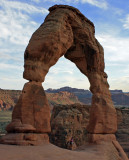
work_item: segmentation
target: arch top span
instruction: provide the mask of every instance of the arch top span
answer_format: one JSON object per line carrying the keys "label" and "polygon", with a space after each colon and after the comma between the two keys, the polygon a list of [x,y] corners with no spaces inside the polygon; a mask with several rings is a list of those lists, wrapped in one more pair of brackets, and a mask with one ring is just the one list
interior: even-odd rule
{"label": "arch top span", "polygon": [[89,20],[78,10],[76,8],[64,5],[55,5],[49,9],[50,11],[49,15],[45,19],[44,23],[34,32],[26,49],[24,58],[25,58],[24,72],[23,77],[28,80],[34,81],[38,81],[43,82],[45,77],[49,70],[49,68],[55,64],[61,56],[65,55],[65,57],[75,63],[76,65],[83,74],[87,75],[91,72],[104,72],[104,56],[102,47],[94,36],[95,30],[93,23]]}
{"label": "arch top span", "polygon": [[76,8],[71,6],[65,5],[55,5],[51,7],[50,6],[49,11],[52,12],[54,10],[59,8],[68,9],[74,12],[76,12],[77,15],[83,20],[84,20],[94,27],[93,21],[92,23],[89,19],[88,19]]}

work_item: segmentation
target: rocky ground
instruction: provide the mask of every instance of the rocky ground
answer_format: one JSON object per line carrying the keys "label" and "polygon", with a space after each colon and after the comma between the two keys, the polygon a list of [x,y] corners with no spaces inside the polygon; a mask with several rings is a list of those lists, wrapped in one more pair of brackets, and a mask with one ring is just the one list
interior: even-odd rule
{"label": "rocky ground", "polygon": [[[4,145],[0,144],[0,159],[3,160],[95,160],[120,160],[119,153],[112,143],[102,143],[104,144],[94,145],[87,145],[83,146],[77,150],[76,151],[72,151],[60,148],[51,144],[48,144],[40,146],[22,146],[8,145]],[[126,158],[125,160],[127,160]]]}

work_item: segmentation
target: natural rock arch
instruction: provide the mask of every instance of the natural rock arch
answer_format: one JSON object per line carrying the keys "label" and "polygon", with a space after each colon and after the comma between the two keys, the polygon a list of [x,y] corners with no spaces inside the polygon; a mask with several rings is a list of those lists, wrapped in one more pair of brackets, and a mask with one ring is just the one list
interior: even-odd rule
{"label": "natural rock arch", "polygon": [[[47,135],[50,131],[50,115],[49,106],[47,101],[46,96],[41,84],[44,80],[46,75],[48,72],[50,67],[54,65],[58,60],[63,55],[77,66],[82,73],[88,77],[90,84],[90,89],[93,94],[92,101],[92,106],[90,112],[90,121],[87,130],[89,131],[91,140],[94,141],[97,139],[108,139],[112,139],[113,136],[109,136],[109,138],[104,134],[114,134],[117,129],[117,124],[116,111],[114,107],[112,102],[111,97],[109,90],[109,86],[107,80],[107,75],[104,71],[104,52],[102,47],[95,37],[95,31],[94,24],[83,15],[75,8],[69,6],[61,5],[55,5],[49,9],[50,13],[46,18],[44,22],[33,34],[25,51],[24,57],[25,61],[23,77],[30,81],[25,84],[22,94],[17,104],[14,109],[12,118],[12,122],[7,126],[7,131],[10,133],[16,133],[17,138],[10,138],[10,134],[5,136],[3,139],[3,143],[21,144],[36,144],[42,141],[48,141],[48,137]],[[96,133],[99,137],[95,135]]]}

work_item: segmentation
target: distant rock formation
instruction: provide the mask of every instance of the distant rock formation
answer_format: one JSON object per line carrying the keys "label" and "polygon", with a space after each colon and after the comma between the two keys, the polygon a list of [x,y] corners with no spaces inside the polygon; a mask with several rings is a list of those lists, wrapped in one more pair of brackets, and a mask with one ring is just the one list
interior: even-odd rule
{"label": "distant rock formation", "polygon": [[[59,104],[66,105],[66,104],[68,105],[76,103],[82,103],[87,105],[91,105],[92,93],[88,90],[81,89],[68,87],[63,87],[59,89],[49,89],[45,90],[48,101],[51,109],[53,108],[53,105]],[[17,102],[22,92],[19,90],[10,90],[0,89],[0,111],[2,111],[13,110],[13,109]],[[129,107],[129,93],[125,93],[121,90],[110,90],[112,98],[114,105],[124,107]]]}
{"label": "distant rock formation", "polygon": [[73,94],[75,93],[71,93],[66,91],[61,91],[57,93],[46,93],[47,98],[50,105],[53,106],[57,104],[68,105],[78,103],[82,104],[78,99],[78,97]]}
{"label": "distant rock formation", "polygon": [[68,87],[63,87],[59,89],[48,89],[47,88],[46,93],[57,93],[61,91],[66,91],[71,93],[75,93],[73,94],[76,95],[78,97],[79,101],[85,104],[90,105],[91,104],[92,94],[89,90],[80,89],[76,88],[72,88],[67,86]]}
{"label": "distant rock formation", "polygon": [[[51,111],[53,107],[53,105],[60,104],[64,105],[69,104],[69,105],[71,104],[78,103],[82,104],[78,99],[78,97],[73,93],[72,93],[65,91],[61,91],[57,93],[46,93],[47,98],[50,106]],[[0,92],[0,111],[2,111],[13,110],[13,109],[17,102],[22,92],[19,90],[5,90],[1,89]]]}
{"label": "distant rock formation", "polygon": [[[49,93],[57,93],[61,91],[66,91],[72,93],[73,93],[78,97],[79,101],[85,104],[90,105],[92,100],[92,93],[88,90],[80,89],[76,88],[72,88],[67,86],[68,87],[63,87],[59,89],[47,89],[46,92]],[[121,105],[122,106],[128,107],[129,105],[129,93],[125,93],[121,90],[110,90],[112,100],[114,104],[114,105],[119,106]]]}
{"label": "distant rock formation", "polygon": [[121,92],[123,93],[112,94],[112,99],[114,103],[114,105],[121,105],[122,107],[122,105],[126,107],[127,106],[129,106],[129,94],[125,93]]}
{"label": "distant rock formation", "polygon": [[3,110],[4,111],[8,110],[12,110],[16,104],[20,95],[21,95],[21,91],[19,90],[6,90],[0,89],[0,111]]}

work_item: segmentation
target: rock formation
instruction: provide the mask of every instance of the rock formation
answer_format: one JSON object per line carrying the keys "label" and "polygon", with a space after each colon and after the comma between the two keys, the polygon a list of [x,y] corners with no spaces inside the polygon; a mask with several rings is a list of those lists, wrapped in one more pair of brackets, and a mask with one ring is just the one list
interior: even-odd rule
{"label": "rock formation", "polygon": [[78,146],[80,146],[86,144],[87,141],[88,143],[87,127],[89,120],[89,106],[77,104],[72,104],[74,105],[58,105],[54,106],[51,118],[51,130],[50,139],[51,143],[63,148],[68,148],[68,142],[70,141],[71,137],[73,137],[74,143]]}
{"label": "rock formation", "polygon": [[2,143],[16,144],[25,145],[35,145],[39,144],[43,142],[48,143],[49,139],[47,133],[49,133],[51,131],[50,126],[50,110],[46,96],[46,95],[40,82],[27,82],[24,87],[21,95],[15,107],[14,108],[12,116],[12,121],[6,128],[8,134],[2,138]]}
{"label": "rock formation", "polygon": [[[51,118],[51,125],[50,142],[53,144],[62,148],[66,148],[69,149],[68,143],[72,136],[74,141],[77,146],[77,148],[81,148],[79,147],[84,146],[89,142],[89,134],[87,130],[87,126],[89,122],[89,111],[91,106],[89,105],[85,105],[76,104],[72,105],[58,105],[54,106]],[[96,142],[100,144],[100,139],[102,138],[106,138],[102,140],[109,141],[112,139],[113,142],[117,138],[117,140],[121,145],[128,156],[129,156],[129,142],[128,138],[129,132],[129,110],[123,110],[117,109],[117,113],[118,129],[116,133],[116,137],[115,139],[115,135],[111,134],[110,133],[110,137],[108,136],[102,137],[102,135],[100,133],[96,138],[96,134],[94,138],[92,135],[92,139],[96,140]]]}
{"label": "rock formation", "polygon": [[62,91],[58,93],[46,93],[48,101],[49,101],[49,104],[53,106],[57,104],[68,105],[76,103],[78,103],[83,104],[78,100],[77,96],[76,96],[72,93],[64,91]]}
{"label": "rock formation", "polygon": [[[24,58],[25,61],[24,66],[24,70],[23,77],[30,81],[25,84],[22,94],[17,104],[14,109],[13,114],[12,121],[7,128],[9,135],[6,135],[3,139],[3,143],[10,143],[10,134],[15,133],[21,134],[25,133],[25,134],[29,133],[40,134],[38,133],[45,135],[50,132],[50,116],[48,104],[44,91],[41,84],[45,79],[45,77],[51,67],[57,62],[60,57],[64,55],[68,59],[74,63],[82,73],[88,77],[90,84],[90,89],[93,95],[92,98],[92,106],[90,110],[90,117],[89,124],[87,129],[90,134],[90,138],[93,142],[100,137],[99,134],[101,134],[101,139],[106,139],[103,137],[107,136],[112,137],[108,134],[114,134],[117,129],[117,120],[116,111],[114,107],[112,102],[111,97],[109,90],[109,86],[107,80],[107,75],[104,71],[104,54],[103,49],[95,37],[95,31],[94,24],[83,15],[75,8],[69,6],[61,5],[56,5],[48,9],[50,12],[46,18],[44,22],[33,34],[25,51]],[[19,139],[15,139],[14,144],[19,140],[21,143],[21,138],[19,135]],[[25,141],[24,135],[22,141]]]}
{"label": "rock formation", "polygon": [[72,136],[74,140],[74,141],[77,146],[78,147],[84,145],[89,141],[98,143],[101,140],[107,141],[116,140],[115,135],[113,134],[109,134],[104,136],[103,134],[94,134],[91,136],[92,135],[88,132],[87,127],[89,123],[89,119],[90,115],[89,114],[91,106],[78,104],[74,104],[72,105],[58,105],[54,106],[51,118],[51,128],[50,139],[51,143],[63,148],[68,148],[67,143],[68,145],[68,143]]}
{"label": "rock formation", "polygon": [[21,91],[17,90],[8,90],[0,89],[0,111],[12,110],[17,102],[18,99],[21,94]]}
{"label": "rock formation", "polygon": [[116,137],[119,142],[123,148],[126,153],[127,153],[127,154],[129,158],[129,108],[128,110],[126,109],[117,109],[118,125],[118,129],[116,133]]}
{"label": "rock formation", "polygon": [[46,93],[58,93],[62,91],[64,92],[64,91],[72,93],[74,93],[74,96],[75,94],[78,98],[78,100],[84,104],[88,105],[92,105],[91,104],[92,93],[88,90],[83,89],[73,88],[66,86],[67,87],[63,87],[58,89],[52,89],[50,88],[46,90]]}

